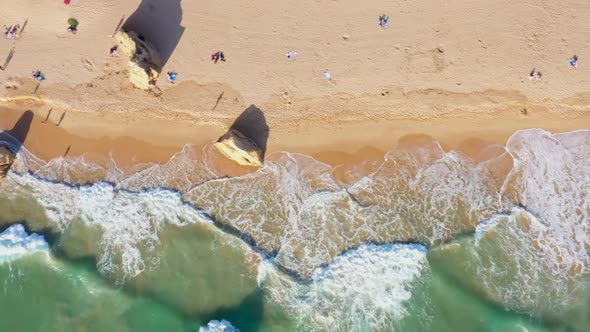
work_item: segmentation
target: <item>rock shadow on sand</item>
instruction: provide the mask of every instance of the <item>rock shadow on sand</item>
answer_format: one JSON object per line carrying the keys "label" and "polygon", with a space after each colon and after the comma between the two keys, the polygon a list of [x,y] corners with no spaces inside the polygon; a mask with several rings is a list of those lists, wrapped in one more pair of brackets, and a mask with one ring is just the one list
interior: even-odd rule
{"label": "rock shadow on sand", "polygon": [[254,105],[250,105],[235,121],[229,129],[237,130],[255,143],[262,151],[262,156],[264,157],[267,147],[267,143],[270,131],[263,112],[259,108]]}
{"label": "rock shadow on sand", "polygon": [[13,163],[16,155],[22,147],[30,129],[30,126],[34,115],[32,111],[28,110],[21,116],[12,129],[6,131],[0,132],[0,179],[4,178],[7,174]]}
{"label": "rock shadow on sand", "polygon": [[122,29],[125,31],[135,31],[141,38],[155,47],[159,54],[160,66],[163,68],[176,48],[184,32],[185,27],[181,26],[182,16],[181,0],[143,0],[138,8],[127,20],[123,25]]}
{"label": "rock shadow on sand", "polygon": [[17,154],[20,150],[25,141],[29,131],[34,115],[32,111],[29,110],[23,113],[23,114],[15,124],[12,129],[0,132],[0,145],[6,146],[13,154]]}

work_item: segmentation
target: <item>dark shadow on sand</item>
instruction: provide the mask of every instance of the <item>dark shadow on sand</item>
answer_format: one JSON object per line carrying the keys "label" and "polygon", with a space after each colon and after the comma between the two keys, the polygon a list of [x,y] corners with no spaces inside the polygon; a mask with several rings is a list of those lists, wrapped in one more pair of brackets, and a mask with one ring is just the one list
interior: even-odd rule
{"label": "dark shadow on sand", "polygon": [[235,121],[231,127],[231,128],[239,131],[254,142],[262,150],[263,158],[266,152],[269,133],[269,126],[268,126],[263,112],[254,105],[250,105]]}
{"label": "dark shadow on sand", "polygon": [[0,65],[0,69],[5,70],[13,57],[15,52],[15,47],[13,47],[9,53],[3,65],[1,67]]}
{"label": "dark shadow on sand", "polygon": [[184,32],[185,28],[180,25],[182,20],[182,9],[180,0],[143,0],[138,8],[127,20],[123,25],[123,30],[128,31],[134,31],[147,42],[153,45],[159,53],[162,68],[164,67],[178,44]]}
{"label": "dark shadow on sand", "polygon": [[30,129],[30,126],[34,116],[33,112],[29,110],[26,110],[16,123],[12,129],[0,132],[0,141],[4,141],[9,143],[5,145],[15,154],[19,152],[21,148],[24,143]]}

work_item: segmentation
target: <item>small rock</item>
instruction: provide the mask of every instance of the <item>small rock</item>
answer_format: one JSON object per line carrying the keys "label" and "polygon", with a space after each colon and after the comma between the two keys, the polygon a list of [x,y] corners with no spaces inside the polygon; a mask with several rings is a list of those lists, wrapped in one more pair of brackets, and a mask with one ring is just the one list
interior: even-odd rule
{"label": "small rock", "polygon": [[341,37],[345,40],[347,40],[351,37],[347,34],[346,34]]}
{"label": "small rock", "polygon": [[457,81],[456,84],[458,85],[462,85],[462,82],[461,81]]}
{"label": "small rock", "polygon": [[439,46],[435,49],[440,53],[444,53],[445,51],[444,47],[441,45],[442,46]]}

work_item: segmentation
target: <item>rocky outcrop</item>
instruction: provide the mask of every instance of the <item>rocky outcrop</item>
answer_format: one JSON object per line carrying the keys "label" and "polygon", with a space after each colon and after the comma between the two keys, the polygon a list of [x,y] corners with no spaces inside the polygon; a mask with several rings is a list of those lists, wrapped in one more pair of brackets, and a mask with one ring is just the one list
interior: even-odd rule
{"label": "rocky outcrop", "polygon": [[225,157],[234,161],[243,166],[252,166],[259,167],[263,166],[263,151],[255,142],[236,129],[230,129],[227,133],[220,138],[214,145],[217,150]]}
{"label": "rocky outcrop", "polygon": [[136,87],[145,90],[149,89],[155,85],[161,71],[160,59],[157,50],[136,33],[132,31],[125,32],[119,31],[116,36],[119,43],[118,50],[122,52],[125,56],[129,58],[129,81]]}
{"label": "rocky outcrop", "polygon": [[12,165],[14,161],[14,155],[10,150],[3,146],[0,146],[0,179],[4,178]]}

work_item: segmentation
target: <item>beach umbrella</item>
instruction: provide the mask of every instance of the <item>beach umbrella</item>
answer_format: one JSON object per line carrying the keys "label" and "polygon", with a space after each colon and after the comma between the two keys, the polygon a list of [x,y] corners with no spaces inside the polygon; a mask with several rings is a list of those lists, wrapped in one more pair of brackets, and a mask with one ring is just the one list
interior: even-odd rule
{"label": "beach umbrella", "polygon": [[69,18],[71,19],[67,19],[69,20],[67,21],[69,25],[73,27],[77,27],[79,24],[79,22],[74,18]]}

